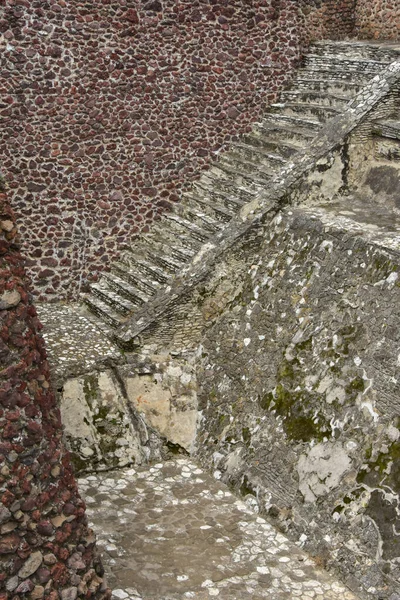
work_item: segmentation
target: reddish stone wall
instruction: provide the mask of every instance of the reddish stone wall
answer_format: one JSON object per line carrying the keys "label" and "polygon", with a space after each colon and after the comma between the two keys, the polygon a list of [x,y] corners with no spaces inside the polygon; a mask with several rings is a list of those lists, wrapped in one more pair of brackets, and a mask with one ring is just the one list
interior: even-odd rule
{"label": "reddish stone wall", "polygon": [[0,12],[0,30],[3,34],[0,71],[1,115],[4,123],[0,138],[4,159],[3,168],[10,187],[12,204],[19,215],[30,272],[39,298],[73,297],[116,257],[130,237],[138,231],[145,231],[154,218],[178,199],[183,188],[207,166],[214,153],[255,121],[287,81],[309,39],[347,35],[352,26],[351,0],[135,0],[83,2],[62,0],[4,0]]}
{"label": "reddish stone wall", "polygon": [[31,600],[74,600],[78,597],[102,599],[109,596],[102,578],[102,568],[95,554],[94,536],[87,526],[84,503],[79,496],[68,458],[63,446],[60,415],[49,381],[49,371],[42,338],[38,334],[40,326],[27,289],[27,280],[16,240],[16,228],[13,215],[4,193],[0,189],[0,500],[0,600],[18,600],[22,597]]}
{"label": "reddish stone wall", "polygon": [[371,39],[400,40],[400,5],[399,0],[358,0],[356,8],[356,32],[358,36],[363,39]]}

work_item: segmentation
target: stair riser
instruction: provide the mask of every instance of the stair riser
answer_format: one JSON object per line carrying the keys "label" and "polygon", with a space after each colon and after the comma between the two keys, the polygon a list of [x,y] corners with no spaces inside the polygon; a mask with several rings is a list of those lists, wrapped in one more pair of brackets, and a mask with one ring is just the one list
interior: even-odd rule
{"label": "stair riser", "polygon": [[275,141],[267,138],[263,138],[259,137],[254,133],[253,135],[245,135],[243,138],[244,142],[250,146],[259,147],[263,150],[278,154],[283,158],[287,160],[291,158],[299,150],[285,145],[283,140],[279,140]]}
{"label": "stair riser", "polygon": [[229,223],[234,213],[228,214],[228,209],[223,207],[219,210],[215,205],[213,206],[209,199],[204,198],[204,201],[195,198],[190,195],[190,205],[196,209],[201,210],[207,214],[225,224]]}
{"label": "stair riser", "polygon": [[[144,283],[142,279],[135,275],[127,272],[129,265],[128,261],[126,261],[126,269],[122,266],[116,265],[117,264],[112,265],[112,272],[119,276],[122,279],[131,284],[136,286],[146,294],[151,296],[156,292],[157,286],[153,287],[149,284]],[[147,277],[147,274],[144,276]]]}
{"label": "stair riser", "polygon": [[124,316],[128,315],[131,311],[121,303],[118,300],[118,298],[112,300],[107,294],[102,292],[102,291],[92,287],[92,294],[103,302],[107,304],[115,311],[120,314]]}
{"label": "stair riser", "polygon": [[305,65],[308,70],[313,70],[318,73],[320,71],[327,71],[333,73],[342,73],[347,74],[352,73],[365,74],[372,77],[382,71],[383,65],[372,61],[354,60],[356,61],[336,58],[330,59],[326,57],[319,57],[309,56],[305,58]]}
{"label": "stair riser", "polygon": [[[197,253],[198,249],[201,244],[198,240],[185,236],[177,235],[175,229],[171,227],[171,223],[167,220],[164,222],[163,220],[164,229],[162,230],[161,239],[165,240],[165,244],[168,248],[172,245],[182,247],[182,251],[176,252],[177,260],[181,255],[186,256],[187,252],[193,255]],[[155,236],[157,237],[157,230],[154,229]]]}
{"label": "stair riser", "polygon": [[[249,170],[246,174],[241,174],[229,173],[231,189],[237,186],[246,185],[253,182],[257,183],[258,185],[262,185],[271,179],[271,175],[256,171],[253,166],[252,171]],[[210,175],[219,178],[221,173],[224,173],[223,168],[223,164],[227,165],[229,169],[237,169],[243,172],[245,165],[238,163],[235,161],[228,161],[222,160],[220,168],[214,166],[211,170]]]}
{"label": "stair riser", "polygon": [[294,143],[299,146],[299,150],[307,146],[313,137],[314,137],[313,132],[309,132],[305,131],[303,133],[298,131],[292,130],[290,128],[286,129],[272,130],[265,129],[260,127],[259,130],[261,134],[268,135],[272,141],[275,137],[276,143],[283,142]]}
{"label": "stair riser", "polygon": [[[243,200],[243,203],[247,202],[255,196],[261,188],[260,186],[248,181],[242,183],[240,187],[235,187],[230,180],[212,178],[210,173],[210,177],[204,178],[204,188],[206,185],[212,195],[214,192],[218,197],[218,191],[220,191],[224,194],[230,195]],[[243,190],[240,190],[242,186]]]}
{"label": "stair riser", "polygon": [[316,105],[323,107],[333,108],[337,110],[342,110],[346,105],[349,101],[349,98],[343,99],[333,97],[335,96],[324,95],[320,95],[317,93],[313,93],[305,92],[300,94],[293,92],[284,92],[281,96],[282,102],[291,102],[308,103]]}
{"label": "stair riser", "polygon": [[298,91],[311,92],[318,92],[340,96],[345,96],[349,100],[352,98],[362,89],[362,85],[354,85],[348,82],[341,83],[337,82],[333,83],[328,81],[307,81],[302,80],[294,82],[294,86]]}
{"label": "stair riser", "polygon": [[108,279],[107,283],[110,289],[121,296],[123,298],[127,299],[138,307],[142,306],[144,302],[140,298],[116,283]]}
{"label": "stair riser", "polygon": [[209,236],[205,233],[195,232],[189,230],[185,226],[173,221],[169,221],[169,227],[172,232],[174,232],[177,237],[181,240],[187,239],[188,240],[193,239],[202,244],[206,242]]}
{"label": "stair riser", "polygon": [[323,123],[337,115],[338,113],[334,112],[327,107],[312,107],[306,104],[299,106],[287,106],[279,110],[279,114],[297,118],[302,119],[302,118],[307,119],[317,120],[321,123]]}
{"label": "stair riser", "polygon": [[151,285],[153,281],[159,284],[163,285],[169,280],[169,276],[166,274],[162,274],[158,272],[153,270],[145,265],[140,264],[136,262],[133,254],[131,258],[128,254],[123,257],[127,263],[129,267],[132,271],[137,271],[141,276],[149,279]]}
{"label": "stair riser", "polygon": [[[336,80],[344,81],[342,83],[351,83],[363,86],[375,75],[372,74],[360,73],[348,71],[335,71],[320,68],[316,69],[301,69],[297,74],[297,78],[303,81],[310,81],[312,82],[324,80],[328,84],[333,78],[336,85]],[[293,85],[296,86],[296,79]]]}
{"label": "stair riser", "polygon": [[[249,161],[252,163],[260,164],[261,168],[264,168],[266,171],[275,170],[278,168],[282,167],[285,161],[280,160],[280,159],[273,156],[266,156],[262,152],[257,150],[257,147],[249,148],[245,148],[241,147],[236,150],[235,155],[239,155],[243,160],[244,162]],[[262,150],[266,150],[263,147]]]}
{"label": "stair riser", "polygon": [[[210,236],[215,234],[220,230],[222,226],[219,220],[215,221],[215,218],[208,215],[204,209],[195,207],[188,204],[187,206],[182,205],[177,211],[179,215],[188,220],[189,220],[200,228],[206,230]],[[203,214],[204,218],[200,215]]]}
{"label": "stair riser", "polygon": [[388,138],[383,139],[377,139],[375,147],[375,156],[378,160],[382,159],[395,162],[397,163],[400,162],[400,141],[391,140]]}
{"label": "stair riser", "polygon": [[[299,129],[304,130],[305,134],[311,136],[316,135],[320,129],[321,125],[319,122],[311,122],[309,121],[312,118],[301,115],[297,117],[293,115],[280,115],[271,113],[266,120],[267,127],[268,126],[276,124],[281,126],[285,128],[290,127],[294,127]],[[314,116],[313,119],[315,121],[316,119]]]}
{"label": "stair riser", "polygon": [[350,45],[322,43],[324,44],[316,44],[311,46],[310,52],[315,55],[325,55],[327,54],[335,56],[339,55],[343,55],[346,48],[351,52],[351,56],[355,58],[378,61],[387,61],[392,62],[400,55],[394,51],[388,51],[378,47],[375,47],[362,44],[348,44]]}
{"label": "stair riser", "polygon": [[254,193],[240,189],[233,194],[230,192],[227,194],[216,185],[214,187],[210,186],[210,182],[206,183],[204,182],[204,187],[201,187],[194,184],[194,189],[197,194],[207,195],[211,202],[215,199],[215,202],[224,206],[229,210],[236,212],[238,212],[243,204],[250,201],[254,198]]}
{"label": "stair riser", "polygon": [[123,322],[122,318],[120,322],[114,319],[104,311],[100,310],[97,306],[90,301],[90,298],[87,298],[83,301],[93,314],[112,327],[116,328]]}

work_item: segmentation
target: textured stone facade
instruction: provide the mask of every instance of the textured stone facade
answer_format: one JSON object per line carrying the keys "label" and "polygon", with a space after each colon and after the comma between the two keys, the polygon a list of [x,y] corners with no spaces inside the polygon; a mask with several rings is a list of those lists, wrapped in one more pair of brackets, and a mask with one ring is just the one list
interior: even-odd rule
{"label": "textured stone facade", "polygon": [[398,0],[357,0],[356,7],[356,33],[362,39],[400,40],[400,21],[399,16],[400,8]]}
{"label": "textured stone facade", "polygon": [[109,596],[102,576],[103,570],[95,551],[95,538],[87,524],[85,505],[79,495],[68,457],[62,442],[62,429],[59,410],[50,383],[49,371],[43,341],[39,333],[41,327],[32,304],[18,243],[14,215],[3,192],[0,196],[0,468],[0,600],[25,598],[33,600],[50,599],[74,600],[78,597],[103,599]]}
{"label": "textured stone facade", "polygon": [[352,27],[351,1],[313,0],[214,1],[109,2],[81,3],[6,0],[0,9],[2,101],[0,112],[4,123],[0,141],[4,157],[2,167],[9,183],[12,203],[20,217],[25,250],[36,293],[42,298],[73,297],[115,257],[136,232],[144,231],[159,214],[179,199],[180,191],[207,166],[220,148],[258,119],[263,110],[285,84],[310,38],[348,36]]}
{"label": "textured stone facade", "polygon": [[[201,365],[197,373],[199,409],[202,416],[198,438],[198,457],[220,477],[246,496],[253,496],[262,511],[269,514],[283,530],[296,538],[324,564],[337,568],[350,586],[357,590],[359,585],[373,597],[396,598],[398,593],[399,493],[398,481],[400,432],[398,338],[396,323],[399,301],[399,254],[382,248],[374,230],[378,217],[350,229],[351,220],[336,217],[337,207],[331,213],[315,209],[284,211],[248,238],[236,255],[220,265],[225,275],[219,286],[228,293],[242,254],[243,259],[251,249],[246,275],[241,276],[230,306],[203,337]],[[347,199],[340,210],[350,213]],[[371,229],[371,243],[362,237]]]}

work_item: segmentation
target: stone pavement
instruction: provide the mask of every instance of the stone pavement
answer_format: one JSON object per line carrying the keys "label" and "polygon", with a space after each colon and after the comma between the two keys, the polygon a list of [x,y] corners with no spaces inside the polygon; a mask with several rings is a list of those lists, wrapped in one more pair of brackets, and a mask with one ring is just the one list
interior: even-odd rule
{"label": "stone pavement", "polygon": [[76,377],[81,374],[100,367],[121,362],[122,358],[121,352],[116,345],[112,343],[105,333],[101,330],[87,317],[86,312],[78,303],[68,305],[60,303],[55,304],[43,303],[37,303],[36,307],[39,318],[43,326],[42,334],[45,340],[48,355],[52,372],[53,382],[56,386],[69,377]]}
{"label": "stone pavement", "polygon": [[89,519],[98,536],[98,543],[104,552],[103,558],[114,600],[172,600],[192,598],[199,600],[217,597],[221,600],[267,599],[272,600],[357,600],[355,595],[325,572],[317,568],[314,563],[302,550],[279,533],[249,506],[231,494],[226,486],[206,473],[189,459],[180,458],[148,467],[132,468],[87,476],[79,480],[80,489],[87,502]]}

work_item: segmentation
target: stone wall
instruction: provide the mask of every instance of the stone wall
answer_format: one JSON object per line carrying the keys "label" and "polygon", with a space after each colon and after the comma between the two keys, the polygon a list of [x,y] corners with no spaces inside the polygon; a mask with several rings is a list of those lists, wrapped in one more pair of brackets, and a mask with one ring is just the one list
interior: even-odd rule
{"label": "stone wall", "polygon": [[0,600],[23,597],[28,599],[73,600],[77,598],[107,598],[109,594],[102,578],[103,570],[95,551],[95,538],[87,523],[84,504],[79,495],[68,457],[63,445],[60,413],[49,381],[50,377],[43,341],[39,333],[41,327],[32,304],[18,243],[14,215],[2,189],[0,195],[0,499]]}
{"label": "stone wall", "polygon": [[356,34],[362,39],[400,40],[400,35],[399,5],[397,0],[357,0],[356,7]]}
{"label": "stone wall", "polygon": [[[377,219],[372,218],[371,225],[361,224],[352,231],[331,212],[294,208],[283,212],[253,232],[235,253],[219,265],[224,275],[219,288],[229,290],[229,284],[241,268],[240,281],[223,312],[202,340],[202,357],[197,374],[199,385],[198,398],[201,417],[196,456],[219,477],[229,483],[315,556],[318,563],[335,567],[350,586],[372,598],[397,598],[399,574],[399,448],[400,432],[398,328],[400,252],[384,249],[376,239],[369,241],[364,237],[365,232],[375,228]],[[349,213],[349,202],[346,198],[340,212]]]}
{"label": "stone wall", "polygon": [[9,184],[12,203],[20,217],[25,250],[36,293],[40,298],[73,297],[115,258],[136,232],[144,231],[160,213],[179,199],[181,190],[207,166],[217,151],[259,118],[263,110],[285,84],[310,38],[338,37],[350,34],[353,22],[352,0],[264,0],[260,1],[174,0],[111,3],[107,0],[94,3],[6,0],[0,9],[2,102],[0,112],[4,124],[0,136],[4,159],[3,168]]}

